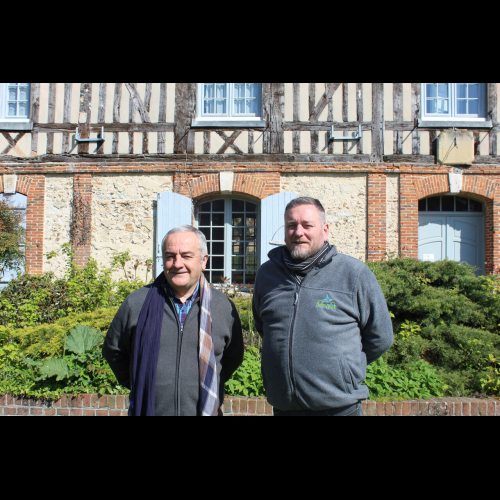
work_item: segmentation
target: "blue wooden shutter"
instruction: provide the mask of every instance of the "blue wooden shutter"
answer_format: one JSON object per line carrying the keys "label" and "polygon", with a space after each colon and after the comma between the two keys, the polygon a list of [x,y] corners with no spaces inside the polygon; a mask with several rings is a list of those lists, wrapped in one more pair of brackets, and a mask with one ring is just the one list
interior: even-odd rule
{"label": "blue wooden shutter", "polygon": [[[8,195],[0,193],[0,201],[4,201],[10,203],[8,204],[12,206],[24,213],[24,221],[20,224],[26,231],[26,218],[25,218],[27,206],[27,196],[19,193]],[[4,270],[3,274],[4,275],[0,274],[0,290],[6,287],[9,281],[10,281],[17,276],[18,272],[24,272],[24,266],[21,266],[19,270],[12,270],[8,268]],[[24,244],[23,249],[24,251]]]}
{"label": "blue wooden shutter", "polygon": [[160,273],[163,268],[161,244],[164,237],[170,230],[179,225],[192,225],[192,203],[191,199],[176,193],[166,192],[157,194],[156,250],[156,276]]}
{"label": "blue wooden shutter", "polygon": [[284,213],[286,205],[293,199],[297,197],[297,193],[287,192],[283,192],[278,194],[270,196],[262,200],[261,205],[261,210],[260,253],[260,263],[261,265],[268,260],[268,252],[276,246],[270,244],[271,241],[284,241],[285,236],[284,227]]}

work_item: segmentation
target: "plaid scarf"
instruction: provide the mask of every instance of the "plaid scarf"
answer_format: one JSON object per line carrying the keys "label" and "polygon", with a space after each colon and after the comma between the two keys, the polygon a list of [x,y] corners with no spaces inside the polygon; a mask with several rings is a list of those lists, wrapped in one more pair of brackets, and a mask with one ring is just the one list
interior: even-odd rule
{"label": "plaid scarf", "polygon": [[284,262],[291,272],[292,276],[299,286],[307,274],[311,271],[315,264],[321,262],[332,246],[328,242],[324,242],[324,246],[317,251],[314,255],[301,262],[294,262],[289,251],[285,246],[284,255]]}
{"label": "plaid scarf", "polygon": [[[153,416],[155,412],[155,395],[157,367],[164,310],[164,305],[167,298],[165,287],[166,279],[163,271],[157,278],[150,289],[139,315],[134,343],[133,358],[133,369],[134,381],[130,397],[130,416]],[[200,279],[201,299],[200,327],[199,338],[200,345],[199,354],[200,382],[200,411],[202,416],[218,416],[218,394],[216,365],[211,332],[211,293],[210,286],[202,274]]]}

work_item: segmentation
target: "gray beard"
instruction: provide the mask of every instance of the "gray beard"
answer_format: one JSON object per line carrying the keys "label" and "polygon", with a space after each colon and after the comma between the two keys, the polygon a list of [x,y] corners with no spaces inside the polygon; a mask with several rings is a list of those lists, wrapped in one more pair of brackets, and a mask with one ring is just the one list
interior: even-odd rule
{"label": "gray beard", "polygon": [[290,254],[292,258],[293,261],[298,262],[302,262],[306,260],[310,257],[317,252],[311,252],[313,251],[309,250],[294,249]]}

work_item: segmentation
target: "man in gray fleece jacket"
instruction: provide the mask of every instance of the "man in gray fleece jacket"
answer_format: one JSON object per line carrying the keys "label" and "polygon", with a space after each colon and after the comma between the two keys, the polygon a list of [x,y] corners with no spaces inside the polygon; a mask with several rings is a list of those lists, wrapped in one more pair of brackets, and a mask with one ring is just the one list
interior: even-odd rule
{"label": "man in gray fleece jacket", "polygon": [[260,267],[255,284],[253,306],[256,328],[263,339],[262,356],[262,373],[268,400],[275,410],[276,416],[362,416],[361,401],[369,397],[368,388],[363,383],[366,376],[366,367],[387,351],[393,342],[392,324],[384,297],[376,278],[366,265],[357,259],[339,253],[328,242],[329,227],[326,223],[324,210],[319,200],[306,197],[293,199],[285,209],[285,245],[269,251],[269,260]]}

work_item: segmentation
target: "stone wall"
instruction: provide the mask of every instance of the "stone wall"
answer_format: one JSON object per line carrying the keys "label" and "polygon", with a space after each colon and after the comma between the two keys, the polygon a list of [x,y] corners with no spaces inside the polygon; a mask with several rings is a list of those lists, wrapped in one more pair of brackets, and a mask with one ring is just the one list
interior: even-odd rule
{"label": "stone wall", "polygon": [[308,196],[319,199],[325,208],[327,222],[330,226],[329,242],[337,246],[338,251],[364,261],[366,257],[366,246],[367,190],[366,186],[367,178],[365,174],[349,174],[349,175],[333,173],[328,175],[316,174],[283,174],[281,178],[281,191],[297,192],[298,196]]}
{"label": "stone wall", "polygon": [[[91,256],[102,266],[109,266],[114,252],[122,252],[130,250],[132,259],[127,268],[127,272],[134,277],[135,273],[133,266],[138,260],[137,276],[144,280],[146,276],[146,268],[145,263],[147,259],[154,259],[154,231],[156,203],[158,192],[172,191],[172,174],[98,174],[93,176],[92,205],[92,241]],[[114,278],[125,277],[121,269],[114,274]]]}

